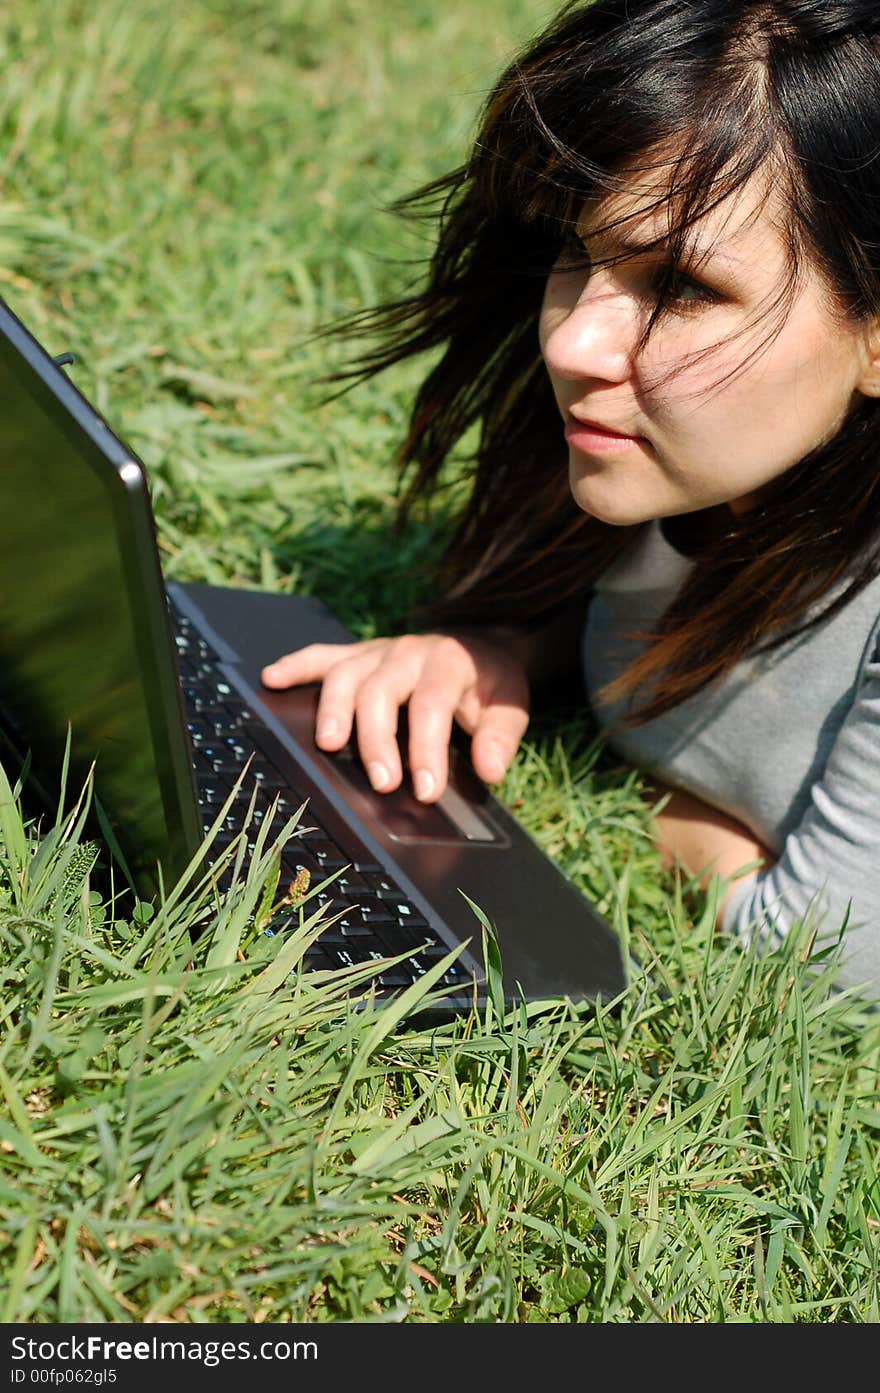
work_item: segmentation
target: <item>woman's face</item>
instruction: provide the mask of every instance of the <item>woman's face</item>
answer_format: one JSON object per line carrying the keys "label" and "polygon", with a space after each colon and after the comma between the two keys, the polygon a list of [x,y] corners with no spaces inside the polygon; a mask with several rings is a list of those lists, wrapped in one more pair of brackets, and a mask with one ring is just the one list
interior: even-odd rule
{"label": "woman's face", "polygon": [[[614,265],[568,270],[559,263],[548,279],[540,317],[541,348],[561,414],[569,449],[570,488],[579,507],[606,522],[623,526],[727,503],[737,512],[749,507],[762,487],[789,469],[811,449],[834,435],[858,398],[868,364],[865,329],[843,326],[832,310],[824,284],[815,269],[805,266],[791,306],[778,330],[772,307],[789,276],[787,254],[764,183],[756,177],[691,229],[693,248],[678,265],[676,299],[662,316],[643,350],[636,351],[666,260],[662,248],[640,253],[639,246],[663,233],[662,212],[645,213],[657,195],[644,184],[585,207],[577,229],[592,260],[626,251],[626,258]],[[623,217],[612,233],[597,238],[592,230]]]}

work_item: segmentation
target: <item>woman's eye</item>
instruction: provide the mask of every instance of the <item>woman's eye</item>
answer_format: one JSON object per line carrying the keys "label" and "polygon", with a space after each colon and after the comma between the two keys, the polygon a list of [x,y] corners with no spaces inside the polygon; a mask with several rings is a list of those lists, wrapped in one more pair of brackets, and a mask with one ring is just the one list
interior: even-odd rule
{"label": "woman's eye", "polygon": [[659,294],[664,288],[670,304],[680,308],[689,308],[718,302],[719,296],[700,282],[675,269],[671,272],[665,268],[658,275],[655,281],[655,289]]}
{"label": "woman's eye", "polygon": [[[649,265],[625,259],[608,264],[619,265],[621,278],[624,282],[629,279],[633,290],[653,298],[663,298],[667,308],[674,312],[684,313],[719,302],[722,297],[701,282],[689,276],[676,266],[665,263]],[[553,268],[556,273],[593,271],[594,263],[584,239],[574,232],[565,238]]]}

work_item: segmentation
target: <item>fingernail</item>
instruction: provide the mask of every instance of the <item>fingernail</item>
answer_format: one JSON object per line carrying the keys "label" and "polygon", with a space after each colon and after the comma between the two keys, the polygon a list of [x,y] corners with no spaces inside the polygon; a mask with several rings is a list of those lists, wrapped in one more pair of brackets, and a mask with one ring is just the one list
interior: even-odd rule
{"label": "fingernail", "polygon": [[339,728],[338,721],[334,718],[330,717],[326,717],[319,722],[316,728],[316,737],[319,741],[332,739],[337,735]]}
{"label": "fingernail", "polygon": [[431,772],[425,769],[419,769],[414,775],[413,780],[415,795],[418,800],[424,800],[429,799],[435,788],[435,780]]}
{"label": "fingernail", "polygon": [[367,765],[367,773],[373,788],[379,791],[386,787],[390,779],[389,773],[386,767],[380,762],[372,762]]}
{"label": "fingernail", "polygon": [[273,664],[265,667],[263,670],[262,677],[272,679],[278,676],[280,670],[277,664]]}
{"label": "fingernail", "polygon": [[490,754],[487,759],[485,765],[489,782],[498,782],[503,779],[506,771],[505,765],[500,755],[494,754]]}

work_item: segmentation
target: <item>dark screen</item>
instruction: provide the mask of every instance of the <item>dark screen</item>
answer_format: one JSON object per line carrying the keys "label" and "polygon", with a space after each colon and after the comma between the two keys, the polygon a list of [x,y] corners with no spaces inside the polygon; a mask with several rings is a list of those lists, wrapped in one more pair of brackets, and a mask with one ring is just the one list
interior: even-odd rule
{"label": "dark screen", "polygon": [[68,799],[79,792],[94,758],[95,788],[135,877],[150,882],[157,858],[168,864],[175,829],[169,829],[162,793],[162,750],[155,747],[156,710],[150,718],[149,687],[143,672],[144,656],[137,641],[130,566],[122,559],[127,540],[114,523],[114,510],[124,505],[125,484],[80,428],[8,342],[0,334],[0,706],[18,748],[31,750],[35,776],[47,790],[58,788],[68,726],[72,741]]}

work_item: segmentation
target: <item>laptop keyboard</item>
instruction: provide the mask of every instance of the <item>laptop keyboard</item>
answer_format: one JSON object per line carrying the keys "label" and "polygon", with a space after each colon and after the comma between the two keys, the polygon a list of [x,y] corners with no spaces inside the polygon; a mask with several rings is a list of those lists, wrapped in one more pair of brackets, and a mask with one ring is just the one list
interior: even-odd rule
{"label": "laptop keyboard", "polygon": [[[335,872],[340,873],[329,886],[312,894],[302,909],[305,915],[326,904],[328,915],[342,914],[306,951],[303,964],[311,969],[345,968],[410,952],[412,956],[377,973],[377,986],[388,991],[404,989],[449,951],[392,876],[380,864],[359,859],[362,853],[349,854],[316,820],[307,804],[299,825],[310,830],[291,838],[283,850],[279,894],[295,883],[303,896]],[[261,721],[223,676],[219,657],[187,616],[169,599],[170,611],[204,833],[210,829],[247,764],[247,771],[212,847],[219,853],[242,831],[247,810],[255,799],[248,830],[252,839],[277,798],[276,826],[294,813],[307,799],[273,763],[260,743]],[[266,932],[277,933],[300,923],[297,904],[277,916]],[[463,987],[469,976],[455,963],[436,985]]]}

